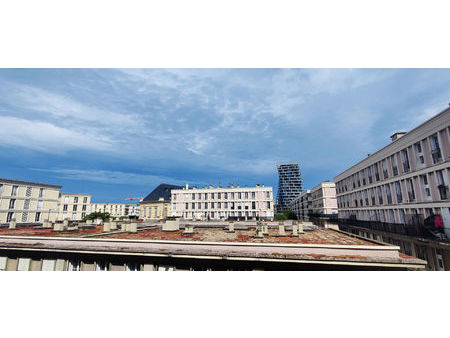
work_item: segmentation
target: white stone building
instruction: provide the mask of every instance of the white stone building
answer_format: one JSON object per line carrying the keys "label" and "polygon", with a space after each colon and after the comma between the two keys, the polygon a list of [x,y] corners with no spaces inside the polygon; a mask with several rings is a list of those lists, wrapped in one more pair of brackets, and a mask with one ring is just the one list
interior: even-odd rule
{"label": "white stone building", "polygon": [[64,193],[60,193],[59,197],[58,210],[58,220],[63,220],[67,218],[71,220],[81,220],[90,212],[91,194]]}
{"label": "white stone building", "polygon": [[249,219],[253,218],[264,219],[273,219],[274,215],[273,190],[272,187],[259,186],[253,187],[235,187],[232,185],[228,187],[213,187],[212,185],[201,188],[190,188],[186,183],[186,187],[179,189],[173,189],[171,192],[171,215],[175,217],[181,217],[187,219]]}
{"label": "white stone building", "polygon": [[0,179],[0,224],[8,223],[14,218],[18,224],[23,223],[42,223],[43,220],[55,221],[58,214],[58,199],[61,186],[5,179]]}
{"label": "white stone building", "polygon": [[112,217],[124,217],[128,216],[128,205],[124,203],[91,203],[90,208],[90,213],[95,212],[109,213]]}

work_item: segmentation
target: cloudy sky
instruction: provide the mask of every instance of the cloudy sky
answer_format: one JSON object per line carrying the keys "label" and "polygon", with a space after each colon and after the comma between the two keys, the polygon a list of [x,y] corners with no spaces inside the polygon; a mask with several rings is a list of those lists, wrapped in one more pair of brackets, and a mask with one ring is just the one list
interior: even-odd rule
{"label": "cloudy sky", "polygon": [[185,184],[231,184],[252,185],[260,183],[277,187],[276,163],[300,162],[305,188],[310,188],[322,181],[329,179],[389,142],[389,136],[396,131],[407,131],[446,108],[450,100],[450,70],[432,69],[0,69],[0,177],[63,185],[62,191],[92,193],[94,202],[121,202],[128,196],[145,196],[160,183]]}

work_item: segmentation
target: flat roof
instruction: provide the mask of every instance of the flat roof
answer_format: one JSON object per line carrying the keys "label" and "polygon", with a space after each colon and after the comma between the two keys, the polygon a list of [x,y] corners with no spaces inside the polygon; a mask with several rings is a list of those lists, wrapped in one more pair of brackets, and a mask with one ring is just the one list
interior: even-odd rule
{"label": "flat roof", "polygon": [[55,188],[59,188],[59,189],[63,186],[56,185],[52,185],[40,183],[31,182],[16,180],[7,179],[3,178],[0,178],[0,183],[5,183],[21,185],[33,186],[44,187]]}
{"label": "flat roof", "polygon": [[15,231],[0,227],[0,248],[33,250],[68,251],[83,253],[122,254],[133,254],[187,258],[250,260],[262,260],[286,262],[330,264],[424,268],[427,262],[398,252],[400,247],[367,239],[340,231],[321,228],[306,232],[299,236],[290,236],[291,231],[286,231],[287,236],[277,238],[278,228],[269,228],[269,234],[261,239],[255,238],[256,230],[252,228],[229,233],[221,227],[210,228],[204,227],[194,228],[194,234],[184,235],[182,230],[171,232],[163,232],[160,226],[141,226],[137,233],[120,232],[102,233],[103,226],[96,226],[96,228],[73,231],[55,232],[50,229],[37,229],[31,226],[19,227]]}

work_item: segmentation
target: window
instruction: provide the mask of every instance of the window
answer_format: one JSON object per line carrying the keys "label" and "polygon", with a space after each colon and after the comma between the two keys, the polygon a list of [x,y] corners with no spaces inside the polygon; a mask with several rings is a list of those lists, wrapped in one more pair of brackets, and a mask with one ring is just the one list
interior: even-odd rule
{"label": "window", "polygon": [[402,159],[403,171],[406,173],[410,171],[410,167],[408,155],[407,149],[403,150],[401,152]]}
{"label": "window", "polygon": [[0,271],[4,271],[6,270],[7,262],[7,257],[0,257]]}
{"label": "window", "polygon": [[269,199],[270,199],[270,192],[266,192],[266,198]]}
{"label": "window", "polygon": [[211,202],[211,208],[214,208],[214,202]]}
{"label": "window", "polygon": [[414,144],[414,148],[416,153],[416,162],[418,167],[423,167],[425,163],[423,154],[421,144],[419,141],[418,143]]}
{"label": "window", "polygon": [[42,263],[42,271],[54,271],[55,267],[55,260],[52,260],[44,259]]}
{"label": "window", "polygon": [[267,209],[269,209],[271,208],[271,202],[267,202],[267,207],[266,205]]}
{"label": "window", "polygon": [[221,193],[219,191],[218,195],[218,199],[221,199]]}
{"label": "window", "polygon": [[82,207],[82,211],[86,211],[86,207],[88,206],[84,205]]}
{"label": "window", "polygon": [[135,263],[130,263],[126,264],[126,271],[140,271],[141,266],[139,265],[141,264]]}
{"label": "window", "polygon": [[24,209],[27,210],[29,209],[30,205],[30,200],[25,200],[24,203]]}
{"label": "window", "polygon": [[228,199],[228,194],[226,191],[224,194],[224,199]]}
{"label": "window", "polygon": [[395,181],[395,186],[397,199],[397,203],[401,203],[402,201],[402,197],[401,186],[399,181],[397,181],[396,183]]}
{"label": "window", "polygon": [[15,207],[16,199],[11,199],[9,205],[9,209],[15,209]]}
{"label": "window", "polygon": [[205,202],[204,205],[204,209],[208,209],[208,203]]}
{"label": "window", "polygon": [[67,204],[68,204],[69,200],[70,199],[66,196],[65,198],[64,196],[64,203]]}
{"label": "window", "polygon": [[3,188],[3,184],[0,184],[0,197],[2,194]]}
{"label": "window", "polygon": [[252,202],[252,209],[256,209],[256,203],[254,202]]}
{"label": "window", "polygon": [[14,212],[8,212],[7,217],[6,223],[7,222],[9,223],[14,217]]}
{"label": "window", "polygon": [[158,269],[158,271],[172,271],[175,269],[171,266],[159,266]]}
{"label": "window", "polygon": [[201,202],[198,202],[198,209],[201,209]]}
{"label": "window", "polygon": [[195,208],[195,203],[192,203],[191,206],[194,211]]}
{"label": "window", "polygon": [[[82,212],[81,217],[82,219],[86,217],[86,212]],[[145,215],[145,210],[144,212],[144,217]]]}
{"label": "window", "polygon": [[238,199],[242,199],[242,195],[241,192],[238,192]]}
{"label": "window", "polygon": [[107,268],[107,263],[104,261],[96,261],[96,266],[95,270],[98,271],[105,271],[109,270]]}
{"label": "window", "polygon": [[209,194],[211,195],[211,199],[214,199],[215,198],[214,194],[215,195],[214,193]]}
{"label": "window", "polygon": [[433,159],[433,163],[435,164],[441,161],[442,161],[442,157],[439,143],[438,136],[439,135],[435,134],[431,136],[430,135],[431,154]]}
{"label": "window", "polygon": [[188,210],[189,209],[188,204],[189,203],[185,203],[185,209]]}
{"label": "window", "polygon": [[361,172],[362,184],[365,185],[366,185],[366,181],[365,172],[363,169]]}
{"label": "window", "polygon": [[30,266],[31,262],[31,259],[29,258],[19,258],[18,261],[17,271],[29,271]]}
{"label": "window", "polygon": [[77,216],[76,212],[75,214],[74,212],[72,215],[72,220],[76,220]]}
{"label": "window", "polygon": [[192,193],[192,200],[195,200],[195,193]]}
{"label": "window", "polygon": [[25,193],[26,197],[31,197],[32,189],[32,187],[27,187],[26,190],[26,195]]}
{"label": "window", "polygon": [[368,167],[367,172],[368,170],[368,178],[369,184],[372,184],[372,172],[371,167]]}
{"label": "window", "polygon": [[397,158],[395,154],[391,156],[391,161],[393,174],[394,176],[398,175],[398,171]]}
{"label": "window", "polygon": [[14,185],[13,187],[12,185],[12,189],[11,196],[16,196],[17,194],[18,186]]}
{"label": "window", "polygon": [[382,167],[384,179],[388,179],[389,177],[387,167],[387,161],[386,159],[382,161]]}
{"label": "window", "polygon": [[385,187],[387,198],[387,202],[388,204],[392,204],[392,198],[391,194],[390,185],[388,184],[386,184]]}
{"label": "window", "polygon": [[235,198],[235,194],[233,191],[231,194],[231,199],[234,199]]}
{"label": "window", "polygon": [[198,193],[197,195],[197,199],[200,200],[201,200],[201,193]]}
{"label": "window", "polygon": [[366,189],[364,192],[365,201],[365,205],[368,206],[369,204],[368,192]]}
{"label": "window", "polygon": [[438,184],[437,188],[438,188],[440,196],[441,199],[444,200],[450,198],[449,189],[444,179],[443,170],[439,170],[441,171],[437,171],[436,173]]}
{"label": "window", "polygon": [[83,197],[83,203],[86,204],[88,199],[88,197]]}
{"label": "window", "polygon": [[231,202],[231,209],[234,210],[235,208],[235,202]]}
{"label": "window", "polygon": [[376,181],[379,181],[380,177],[379,176],[378,164],[376,163],[374,166],[374,170]]}
{"label": "window", "polygon": [[63,211],[67,211],[68,209],[68,205],[66,204],[64,205],[63,206]]}
{"label": "window", "polygon": [[409,201],[414,201],[415,199],[415,195],[413,181],[412,179],[408,179],[407,182],[408,191],[408,195]]}
{"label": "window", "polygon": [[44,188],[40,188],[39,191],[39,198],[42,198],[44,194]]}
{"label": "window", "polygon": [[374,189],[370,189],[371,199],[372,206],[373,204],[374,206],[376,202],[375,201],[375,196]]}
{"label": "window", "polygon": [[427,200],[431,199],[431,192],[428,183],[427,174],[419,176],[421,177],[423,189],[424,195]]}
{"label": "window", "polygon": [[221,202],[218,202],[217,204],[217,208],[220,209],[221,209]]}
{"label": "window", "polygon": [[77,205],[73,205],[73,211],[77,211]]}
{"label": "window", "polygon": [[206,200],[209,198],[207,196],[209,195],[206,193],[204,195],[204,199]]}
{"label": "window", "polygon": [[252,192],[251,195],[252,199],[255,199],[256,195],[255,192]]}
{"label": "window", "polygon": [[68,261],[68,266],[67,270],[70,271],[80,271],[81,269],[81,264],[80,260],[74,259]]}
{"label": "window", "polygon": [[21,219],[22,223],[26,223],[28,219],[28,212],[24,212],[22,213],[22,217]]}
{"label": "window", "polygon": [[176,200],[177,198],[176,199],[177,195],[175,194],[173,194],[173,200]]}
{"label": "window", "polygon": [[43,205],[43,201],[41,200],[39,200],[37,204],[37,210],[42,210]]}
{"label": "window", "polygon": [[360,175],[358,171],[357,176],[357,184],[359,188],[361,186],[360,181]]}
{"label": "window", "polygon": [[245,199],[248,199],[248,192],[245,192]]}

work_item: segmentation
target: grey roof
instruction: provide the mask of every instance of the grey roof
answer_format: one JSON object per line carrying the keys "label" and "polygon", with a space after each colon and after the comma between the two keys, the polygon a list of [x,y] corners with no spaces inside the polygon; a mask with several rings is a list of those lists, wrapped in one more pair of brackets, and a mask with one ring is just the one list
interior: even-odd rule
{"label": "grey roof", "polygon": [[171,190],[174,189],[180,189],[183,187],[181,186],[165,184],[161,184],[153,190],[149,195],[144,198],[142,202],[153,202],[157,201],[161,198],[164,198],[164,201],[170,201],[171,197]]}
{"label": "grey roof", "polygon": [[56,185],[52,185],[39,183],[23,181],[0,178],[0,183],[14,184],[21,185],[33,186],[42,187],[55,188],[59,188],[59,189],[63,186]]}

